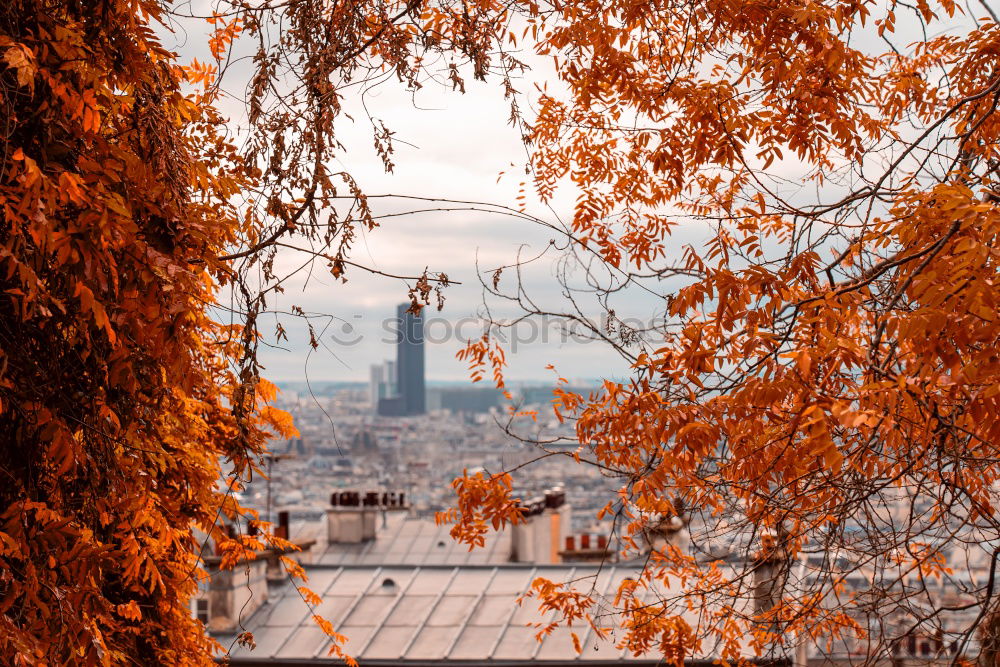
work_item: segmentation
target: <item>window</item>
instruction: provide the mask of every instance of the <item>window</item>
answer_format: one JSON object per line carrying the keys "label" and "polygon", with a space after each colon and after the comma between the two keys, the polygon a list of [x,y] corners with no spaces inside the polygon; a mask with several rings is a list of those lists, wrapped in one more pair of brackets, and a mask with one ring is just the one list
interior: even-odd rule
{"label": "window", "polygon": [[209,600],[205,598],[200,598],[196,600],[196,618],[207,626],[209,621]]}

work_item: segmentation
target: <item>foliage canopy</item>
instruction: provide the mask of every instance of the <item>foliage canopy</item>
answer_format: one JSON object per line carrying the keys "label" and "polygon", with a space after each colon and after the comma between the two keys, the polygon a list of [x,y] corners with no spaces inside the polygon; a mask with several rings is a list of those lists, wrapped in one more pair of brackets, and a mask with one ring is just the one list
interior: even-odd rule
{"label": "foliage canopy", "polygon": [[[294,434],[289,416],[269,406],[276,390],[259,376],[256,317],[283,279],[272,271],[277,243],[295,237],[336,276],[342,275],[356,225],[374,226],[367,204],[349,175],[328,172],[340,99],[336,86],[389,68],[411,83],[416,59],[414,20],[421,16],[416,3],[394,8],[375,3],[297,1],[276,6],[235,3],[207,16],[212,64],[180,61],[159,39],[179,15],[162,0],[13,0],[0,6],[0,104],[3,110],[0,186],[0,472],[0,662],[7,664],[205,664],[218,649],[191,614],[190,601],[199,580],[198,557],[213,541],[229,562],[266,544],[289,547],[273,536],[229,538],[222,526],[243,513],[231,492],[256,473],[269,434]],[[222,98],[218,77],[234,40],[242,35],[259,43],[247,106],[250,128],[243,137],[231,136],[216,108]],[[464,34],[464,18],[438,12],[437,24],[455,38],[421,47],[482,60],[475,34]],[[414,293],[424,295],[447,278],[417,276]],[[345,195],[355,202],[345,218],[330,214],[334,200]],[[232,324],[219,323],[220,294],[231,294]],[[195,527],[210,537],[197,541]]]}
{"label": "foliage canopy", "polygon": [[[576,458],[622,480],[618,495],[604,508],[633,552],[651,549],[640,581],[623,583],[615,607],[626,614],[618,642],[633,649],[657,647],[673,662],[715,648],[726,661],[749,655],[787,655],[804,640],[823,648],[841,636],[859,637],[863,660],[885,659],[910,636],[933,637],[943,656],[966,655],[979,632],[985,655],[995,653],[993,576],[996,554],[1000,376],[998,349],[998,131],[1000,25],[988,4],[836,2],[584,2],[531,4],[526,33],[541,54],[552,57],[563,92],[543,93],[531,125],[531,178],[543,200],[567,187],[578,197],[564,228],[560,277],[570,302],[563,312],[539,308],[519,279],[521,266],[483,281],[488,290],[533,315],[561,316],[617,350],[632,368],[629,381],[609,381],[593,396],[556,390],[555,414],[575,424]],[[492,521],[511,520],[516,514],[492,479],[463,480],[455,534],[470,541]],[[599,621],[603,611],[594,599],[570,600],[565,589],[538,581],[541,603]],[[639,293],[659,299],[660,324],[636,326],[623,295]],[[463,352],[477,373],[503,365],[489,334]],[[689,549],[661,539],[676,518],[687,525]],[[581,316],[595,305],[605,313],[600,327]],[[947,603],[932,582],[961,593]],[[979,559],[978,573],[951,574]],[[541,456],[560,455],[544,437]]]}
{"label": "foliage canopy", "polygon": [[[654,545],[642,577],[623,586],[616,603],[626,616],[619,642],[636,650],[654,645],[675,662],[718,640],[725,658],[786,648],[801,637],[867,633],[875,657],[910,632],[951,633],[961,651],[995,602],[985,582],[968,591],[980,615],[965,628],[948,625],[946,608],[920,608],[910,583],[949,574],[940,545],[957,539],[971,545],[1000,539],[994,500],[998,474],[997,201],[1000,26],[989,7],[859,1],[587,0],[564,2],[291,0],[283,3],[218,2],[210,16],[212,64],[182,64],[157,39],[171,6],[159,0],[12,0],[0,8],[0,102],[3,106],[0,261],[0,659],[15,664],[206,663],[214,648],[186,607],[196,585],[198,526],[225,545],[219,518],[241,514],[230,493],[257,466],[269,432],[292,433],[256,363],[257,318],[286,277],[275,273],[275,252],[290,248],[341,277],[358,227],[376,226],[367,198],[349,174],[330,171],[344,87],[388,73],[413,88],[440,62],[452,87],[464,89],[463,72],[500,78],[530,148],[530,183],[544,202],[565,187],[580,195],[563,233],[564,266],[581,270],[609,325],[592,332],[627,358],[633,376],[590,397],[557,391],[556,414],[575,423],[578,458],[622,478],[620,493],[607,506],[635,548],[664,517],[681,516],[701,549],[724,540],[746,565],[729,572],[702,554]],[[462,479],[454,536],[474,542],[488,526],[518,519],[508,477]],[[217,110],[220,75],[235,39],[256,45],[246,103],[249,127],[237,146]],[[553,61],[560,88],[540,96],[534,117],[521,118],[512,79],[516,44]],[[645,332],[627,328],[616,310],[617,296],[635,289],[658,296],[667,324]],[[540,580],[541,604],[597,623],[594,601]],[[851,565],[789,580],[792,565],[807,553],[843,555]],[[784,573],[775,599],[754,607],[753,573],[765,561]],[[474,369],[491,364],[501,385],[504,356],[487,334],[463,353]],[[485,286],[533,314],[542,312],[498,271]],[[837,588],[852,571],[869,577],[876,598],[838,597]],[[668,579],[685,581],[683,594],[649,605],[645,591]],[[425,273],[411,278],[415,305],[449,279]],[[221,289],[232,293],[233,325],[212,318]],[[673,234],[693,226],[706,232],[704,243],[676,247]],[[391,170],[391,131],[376,127],[376,147]],[[871,620],[894,615],[911,622],[889,627]],[[693,606],[701,617],[696,629],[680,612]]]}

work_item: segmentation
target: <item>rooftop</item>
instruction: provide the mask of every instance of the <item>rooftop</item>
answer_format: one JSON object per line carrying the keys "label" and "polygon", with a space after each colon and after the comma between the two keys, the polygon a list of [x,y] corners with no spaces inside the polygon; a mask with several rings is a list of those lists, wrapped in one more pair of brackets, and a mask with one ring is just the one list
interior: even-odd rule
{"label": "rooftop", "polygon": [[329,565],[365,565],[374,566],[388,563],[406,565],[474,565],[509,563],[511,551],[511,531],[490,532],[486,537],[485,545],[472,551],[452,539],[449,534],[450,526],[438,526],[432,520],[407,517],[404,513],[386,512],[377,518],[376,539],[354,544],[329,544],[324,552],[316,559],[318,563]]}
{"label": "rooftop", "polygon": [[[555,665],[589,663],[663,664],[656,654],[637,659],[608,641],[598,641],[587,627],[557,628],[540,642],[534,638],[538,629],[527,624],[554,621],[552,613],[541,614],[531,599],[518,606],[516,598],[528,590],[531,581],[540,575],[555,581],[575,581],[579,590],[591,590],[613,599],[617,583],[636,572],[632,567],[560,566],[388,566],[382,567],[309,565],[307,586],[324,599],[316,611],[350,639],[345,649],[363,665],[419,664],[473,664],[512,665],[527,662]],[[310,618],[310,613],[294,586],[288,586],[275,598],[263,605],[244,625],[253,633],[257,647],[252,651],[237,645],[230,656],[232,665],[331,664],[337,661],[327,657],[330,642]],[[576,630],[584,650],[577,655],[569,633]]]}

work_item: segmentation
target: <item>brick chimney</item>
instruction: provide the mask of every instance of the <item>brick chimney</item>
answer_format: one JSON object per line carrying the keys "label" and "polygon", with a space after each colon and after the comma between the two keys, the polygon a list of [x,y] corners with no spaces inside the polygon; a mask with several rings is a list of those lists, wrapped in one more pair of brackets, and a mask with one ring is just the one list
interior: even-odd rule
{"label": "brick chimney", "polygon": [[573,562],[577,563],[584,562],[592,563],[617,562],[619,553],[616,549],[608,550],[608,537],[602,534],[596,535],[586,533],[578,535],[565,536],[563,548],[559,553],[562,562]]}
{"label": "brick chimney", "polygon": [[656,550],[663,550],[669,546],[673,547],[683,552],[689,547],[690,535],[687,526],[686,514],[682,501],[674,500],[675,512],[660,514],[648,514],[640,511],[638,512],[648,518],[642,532],[649,547]]}
{"label": "brick chimney", "polygon": [[566,537],[571,533],[571,508],[565,501],[565,493],[560,486],[546,491],[544,495],[535,497],[523,504],[526,508],[525,522],[512,527],[511,558],[512,562],[528,562],[542,564],[561,563],[560,551]]}
{"label": "brick chimney", "polygon": [[[275,535],[291,540],[295,546],[287,549],[269,548],[255,552],[252,558],[241,558],[232,569],[221,570],[221,553],[203,557],[202,565],[209,578],[199,586],[199,592],[194,600],[194,614],[212,633],[225,634],[236,632],[240,625],[267,600],[269,587],[283,587],[287,581],[285,567],[280,561],[281,556],[289,557],[301,563],[307,562],[315,540],[308,538],[291,539],[289,511],[279,512],[278,523],[274,529]],[[245,525],[245,534],[252,537],[257,536],[261,530],[253,520]],[[232,524],[225,526],[230,538],[237,538],[239,530]]]}
{"label": "brick chimney", "polygon": [[327,511],[328,527],[328,544],[349,544],[365,542],[374,539],[376,535],[378,514],[388,511],[407,511],[406,497],[404,492],[388,492],[368,491],[363,494],[356,491],[342,491],[331,494],[330,507]]}
{"label": "brick chimney", "polygon": [[780,631],[776,623],[763,621],[763,617],[779,603],[785,590],[791,565],[785,543],[785,536],[779,525],[777,534],[768,531],[761,534],[760,541],[760,548],[753,554],[750,562],[753,569],[753,613],[759,617],[758,623],[762,629],[772,632]]}
{"label": "brick chimney", "polygon": [[[266,601],[268,595],[267,572],[268,562],[266,558],[241,559],[232,569],[220,569],[221,555],[203,557],[203,567],[208,576],[207,590],[203,589],[195,600],[195,611],[198,618],[203,621],[210,632],[217,633],[226,633],[235,632],[239,627],[241,620],[244,621]],[[236,537],[236,532],[234,526],[228,526],[230,537]]]}

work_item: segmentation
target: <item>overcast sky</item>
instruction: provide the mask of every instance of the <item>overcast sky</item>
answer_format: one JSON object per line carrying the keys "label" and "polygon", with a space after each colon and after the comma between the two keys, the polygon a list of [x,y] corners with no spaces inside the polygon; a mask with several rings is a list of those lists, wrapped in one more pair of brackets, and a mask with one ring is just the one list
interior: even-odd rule
{"label": "overcast sky", "polygon": [[[498,81],[476,82],[469,76],[465,94],[429,84],[413,95],[393,80],[367,93],[363,106],[357,93],[347,95],[344,106],[355,121],[340,117],[337,136],[346,148],[331,169],[349,171],[368,195],[393,194],[491,202],[514,207],[527,156],[517,130],[508,124],[509,107]],[[427,375],[430,380],[460,380],[469,377],[463,363],[454,359],[465,338],[479,335],[477,316],[485,301],[476,272],[476,261],[484,271],[545,250],[555,234],[525,220],[477,211],[420,213],[387,219],[374,231],[362,235],[350,259],[389,274],[417,275],[426,267],[463,284],[447,287],[443,311],[427,310]],[[286,292],[267,306],[286,311],[293,305],[332,317],[312,320],[324,345],[311,352],[304,324],[289,316],[280,318],[290,340],[260,350],[268,378],[278,381],[301,380],[308,374],[313,381],[367,380],[369,365],[393,358],[396,353],[387,329],[397,304],[406,300],[406,284],[351,268],[345,284],[318,269],[310,274],[302,272],[286,284]],[[508,348],[510,380],[550,380],[557,376],[545,367],[551,363],[566,378],[590,378],[627,375],[628,365],[603,345],[561,335],[554,323],[520,326]],[[532,297],[557,307],[563,303],[550,253],[523,276]],[[194,57],[209,61],[201,21],[186,21],[163,40],[187,61]],[[246,74],[240,64],[229,69],[223,84],[232,97],[220,105],[235,129],[244,119],[242,95]],[[387,175],[374,149],[368,113],[382,120],[395,134],[394,172]],[[536,201],[527,203],[529,212],[550,221],[571,218],[573,192],[562,191],[550,211]],[[376,214],[440,206],[404,200],[374,200]],[[260,321],[267,343],[274,344],[275,315]],[[635,316],[649,319],[658,313],[658,303],[638,306]],[[514,316],[517,311],[495,302],[487,302],[495,315]],[[297,258],[279,255],[278,266],[292,266]],[[601,312],[595,307],[587,315],[597,319]]]}
{"label": "overcast sky", "polygon": [[[346,114],[338,120],[338,138],[346,148],[331,169],[349,171],[368,195],[392,194],[483,201],[514,207],[527,156],[517,131],[508,124],[509,107],[498,81],[478,82],[467,76],[465,95],[429,83],[414,95],[393,80],[367,93],[363,105],[356,88],[345,99]],[[555,234],[530,222],[477,211],[428,212],[386,219],[375,231],[361,235],[350,259],[386,273],[416,275],[426,267],[463,284],[448,287],[443,312],[427,311],[427,375],[430,380],[459,380],[468,376],[463,364],[454,358],[465,338],[479,334],[474,318],[485,302],[476,272],[476,262],[485,271],[544,251]],[[297,275],[270,307],[287,311],[292,305],[331,317],[312,320],[322,334],[320,350],[310,351],[304,325],[289,316],[280,319],[290,338],[281,348],[267,346],[260,355],[268,377],[281,382],[309,378],[316,381],[367,380],[369,365],[395,356],[385,320],[394,317],[396,304],[405,300],[407,288],[402,282],[350,269],[347,283],[343,283],[318,270]],[[553,363],[561,376],[578,378],[627,376],[629,366],[603,344],[575,342],[560,334],[552,323],[539,323],[536,327],[522,326],[508,348],[510,379],[553,379],[546,366]],[[552,262],[559,256],[551,252],[523,275],[530,296],[561,311],[565,304]],[[189,20],[163,40],[186,60],[196,57],[208,61],[204,21]],[[663,302],[635,290],[616,304],[619,316],[647,321],[662,314]],[[394,173],[386,174],[374,150],[369,115],[379,118],[395,133]],[[244,81],[239,64],[228,72],[223,86],[232,94],[221,106],[235,128],[242,122]],[[570,220],[575,192],[563,188],[548,210],[529,196],[527,211],[548,221]],[[520,102],[530,118],[533,81],[552,79],[546,63],[524,57],[535,69],[519,88],[528,94]],[[667,252],[680,254],[682,243],[697,243],[706,230],[696,225],[676,229]],[[375,200],[375,214],[395,213],[423,206],[410,200]],[[795,180],[801,165],[787,161],[768,170]],[[512,316],[517,312],[493,300],[485,301],[495,315]],[[274,317],[260,320],[267,342],[273,343]],[[917,33],[907,29],[902,18],[897,35],[901,44]],[[585,308],[585,315],[596,319],[601,313],[594,303]],[[299,258],[279,256],[279,266],[291,267]],[[885,47],[871,35],[874,49]]]}

